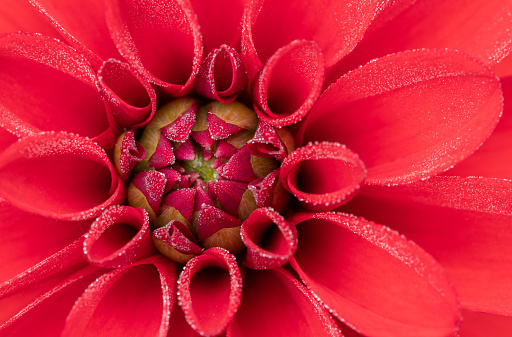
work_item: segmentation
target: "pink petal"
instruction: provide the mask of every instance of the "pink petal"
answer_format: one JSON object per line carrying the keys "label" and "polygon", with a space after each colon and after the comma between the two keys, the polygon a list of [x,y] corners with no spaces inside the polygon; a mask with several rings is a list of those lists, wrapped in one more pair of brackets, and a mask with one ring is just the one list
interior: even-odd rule
{"label": "pink petal", "polygon": [[156,94],[149,82],[127,64],[113,59],[109,59],[103,63],[98,73],[99,83],[101,87],[103,95],[109,103],[111,112],[118,123],[123,127],[128,129],[133,128],[137,128],[146,125],[154,115],[156,110]]}
{"label": "pink petal", "polygon": [[151,235],[151,231],[149,227],[149,215],[142,209],[138,209],[127,206],[115,206],[105,211],[100,217],[98,217],[92,225],[84,242],[83,248],[89,262],[100,267],[107,268],[118,268],[143,259],[151,255],[155,252],[152,242]]}
{"label": "pink petal", "polygon": [[161,87],[164,91],[173,96],[180,97],[190,92],[199,69],[203,52],[203,48],[199,26],[190,3],[182,0],[152,0],[145,2],[142,7],[137,1],[129,0],[108,0],[106,4],[106,19],[112,38],[122,55],[139,71],[152,82]]}
{"label": "pink petal", "polygon": [[175,155],[177,160],[187,161],[191,160],[195,160],[195,150],[193,145],[190,140],[188,140],[183,143],[179,144],[177,148],[175,148]]}
{"label": "pink petal", "polygon": [[345,321],[363,334],[375,336],[444,336],[454,331],[460,318],[456,296],[449,280],[440,265],[416,245],[387,228],[365,220],[340,213],[298,214],[292,221],[297,227],[299,245],[291,264],[310,289],[332,310],[334,315]]}
{"label": "pink petal", "polygon": [[253,194],[257,207],[270,207],[279,212],[281,212],[285,210],[290,200],[290,194],[283,186],[280,176],[280,169],[276,169],[265,177],[252,181],[248,186],[248,188]]}
{"label": "pink petal", "polygon": [[207,119],[208,121],[208,129],[211,135],[211,138],[215,140],[223,139],[228,137],[239,132],[244,129],[242,127],[235,124],[230,123],[227,121],[225,121],[215,114],[208,111]]}
{"label": "pink petal", "polygon": [[103,0],[80,0],[64,5],[58,0],[29,0],[50,22],[57,31],[75,48],[81,53],[85,55],[97,70],[101,65],[102,61],[111,58],[122,59],[115,45],[110,37],[109,31],[105,19],[105,5]]}
{"label": "pink petal", "polygon": [[247,82],[247,77],[245,67],[241,61],[240,57],[235,49],[227,45],[221,45],[220,47],[213,50],[206,58],[203,62],[197,78],[195,82],[195,90],[201,95],[209,99],[216,100],[222,103],[227,104],[233,102],[245,89]]}
{"label": "pink petal", "polygon": [[236,218],[226,213],[215,207],[208,205],[203,205],[198,221],[198,238],[201,243],[220,230],[226,228],[238,227],[242,225],[242,222]]}
{"label": "pink petal", "polygon": [[315,337],[322,336],[342,336],[335,322],[329,314],[314,297],[314,295],[288,272],[280,268],[271,270],[259,271],[248,270],[245,276],[241,305],[237,314],[227,332],[227,337],[256,337],[265,336],[269,337],[290,336]]}
{"label": "pink petal", "polygon": [[512,217],[512,207],[509,199],[512,194],[512,182],[507,180],[484,178],[435,177],[428,180],[401,187],[374,187],[363,190],[354,200],[347,204],[346,209],[392,227],[398,230],[433,255],[446,270],[456,286],[462,306],[472,310],[508,314],[512,303],[512,254],[510,225]]}
{"label": "pink petal", "polygon": [[[278,160],[282,162],[288,154],[288,150],[286,145],[281,138],[278,131],[270,125],[262,121],[258,122],[258,127],[254,136],[248,143],[248,148],[251,153],[256,156],[263,157],[274,157]],[[293,140],[293,136],[289,138]]]}
{"label": "pink petal", "polygon": [[[38,35],[20,34],[9,34],[0,39],[0,85],[3,89],[3,95],[0,103],[7,110],[26,123],[43,131],[63,131],[76,133],[82,136],[91,138],[102,145],[110,147],[114,145],[118,135],[115,123],[106,111],[97,86],[97,80],[95,72],[82,56],[65,44],[56,40]],[[0,120],[3,124],[5,119],[9,122],[10,116],[2,113]]]}
{"label": "pink petal", "polygon": [[161,256],[155,256],[115,270],[99,278],[93,283],[89,287],[77,301],[69,314],[62,336],[102,335],[107,336],[147,335],[156,336],[166,336],[169,328],[169,318],[173,310],[180,310],[173,306],[175,293],[176,272],[174,263]]}
{"label": "pink petal", "polygon": [[459,333],[460,337],[482,337],[486,336],[501,337],[508,337],[512,328],[512,316],[505,316],[489,314],[487,313],[473,312],[466,310],[462,310],[463,320],[461,323]]}
{"label": "pink petal", "polygon": [[259,178],[254,171],[253,167],[252,156],[249,151],[247,146],[245,146],[235,153],[225,164],[220,172],[222,176],[228,179],[247,183]]}
{"label": "pink petal", "polygon": [[[163,199],[160,212],[163,213],[165,212],[167,208],[172,208],[178,212],[186,221],[190,222],[192,218],[192,214],[194,210],[195,198],[196,190],[192,188],[184,188],[172,192],[166,195]],[[177,218],[173,220],[178,220]]]}
{"label": "pink petal", "polygon": [[153,239],[155,247],[159,252],[172,260],[181,264],[185,264],[194,257],[200,255],[203,250],[197,243],[197,241],[188,227],[179,221],[171,220],[168,224],[153,231]]}
{"label": "pink petal", "polygon": [[322,51],[315,42],[303,40],[295,40],[273,53],[256,77],[253,88],[254,109],[262,120],[274,126],[280,127],[296,123],[302,119],[312,107],[320,95],[324,79],[324,60]]}
{"label": "pink petal", "polygon": [[335,141],[345,144],[360,156],[368,170],[367,182],[371,184],[405,183],[427,177],[443,171],[473,152],[491,132],[496,124],[502,110],[502,94],[495,76],[479,62],[454,51],[444,50],[417,50],[387,56],[371,62],[341,78],[321,96],[305,122],[298,137],[303,144],[309,141]]}
{"label": "pink petal", "polygon": [[146,150],[139,142],[135,140],[135,131],[133,129],[124,133],[119,137],[114,149],[114,164],[118,172],[123,179],[126,180],[130,177],[132,171],[138,163],[146,158]]}
{"label": "pink petal", "polygon": [[309,144],[296,150],[286,157],[280,169],[280,175],[283,187],[293,194],[308,208],[319,211],[331,210],[348,201],[358,190],[366,175],[366,170],[364,165],[357,155],[342,144],[324,142],[322,143]]}
{"label": "pink petal", "polygon": [[247,183],[240,182],[227,180],[221,180],[213,182],[208,186],[212,186],[217,200],[220,205],[224,211],[235,217],[239,217],[239,210],[240,204],[244,194],[248,187]]}
{"label": "pink petal", "polygon": [[335,0],[325,1],[320,5],[309,1],[295,1],[292,7],[287,0],[252,0],[247,2],[243,18],[242,41],[242,58],[248,69],[249,78],[253,79],[255,74],[266,60],[280,48],[294,40],[301,39],[315,41],[322,50],[325,57],[326,66],[330,67],[352,50],[361,38],[373,17],[379,4],[378,1],[349,0],[340,2]]}
{"label": "pink petal", "polygon": [[506,57],[497,64],[493,65],[492,68],[493,71],[498,77],[503,78],[512,76],[512,54],[509,53]]}
{"label": "pink petal", "polygon": [[178,289],[180,294],[179,300],[186,319],[190,326],[202,335],[216,335],[222,333],[231,321],[239,306],[242,293],[242,278],[235,257],[225,250],[218,248],[212,248],[207,250],[201,255],[189,261],[180,276]]}
{"label": "pink petal", "polygon": [[243,263],[252,269],[272,269],[284,265],[290,258],[294,254],[297,247],[297,237],[295,227],[290,223],[284,219],[281,215],[270,208],[257,208],[242,225],[240,234],[244,243],[247,247],[247,255]]}
{"label": "pink petal", "polygon": [[90,140],[77,136],[65,133],[46,133],[31,137],[24,138],[12,145],[0,155],[0,194],[7,200],[20,209],[54,219],[77,221],[95,218],[106,208],[123,201],[124,197],[124,186],[104,150]]}
{"label": "pink petal", "polygon": [[166,168],[160,169],[159,172],[164,174],[166,181],[166,183],[164,193],[165,194],[169,193],[181,179],[181,174],[174,170],[174,169],[168,167]]}
{"label": "pink petal", "polygon": [[43,17],[27,1],[11,0],[3,0],[0,4],[0,33],[9,33],[21,31],[36,33],[40,33],[46,36],[58,38],[60,36]]}

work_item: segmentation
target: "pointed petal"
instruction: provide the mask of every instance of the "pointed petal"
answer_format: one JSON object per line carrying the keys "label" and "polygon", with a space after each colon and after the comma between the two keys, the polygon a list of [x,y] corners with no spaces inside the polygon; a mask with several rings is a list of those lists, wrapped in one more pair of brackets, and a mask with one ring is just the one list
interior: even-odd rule
{"label": "pointed petal", "polygon": [[124,187],[115,169],[103,149],[88,139],[62,132],[60,133],[45,133],[32,137],[24,138],[12,145],[0,155],[0,194],[7,200],[20,209],[54,219],[78,221],[95,218],[107,207],[122,202],[124,198]]}
{"label": "pointed petal", "polygon": [[203,249],[198,244],[192,233],[187,226],[180,222],[172,219],[168,224],[153,231],[153,241],[156,249],[162,254],[174,261],[181,264],[185,264],[194,257],[200,255]]}
{"label": "pointed petal", "polygon": [[[97,80],[95,72],[82,56],[66,44],[44,36],[19,33],[3,36],[0,40],[0,82],[3,92],[0,104],[15,116],[30,125],[43,131],[63,131],[76,133],[84,137],[88,137],[104,146],[113,146],[118,136],[116,127],[105,109],[97,84]],[[5,119],[9,120],[9,115],[1,114],[0,123]]]}
{"label": "pointed petal", "polygon": [[244,194],[248,187],[247,183],[240,182],[227,180],[221,180],[219,181],[212,182],[210,186],[212,186],[218,202],[224,211],[235,217],[239,217],[239,210],[240,204]]}
{"label": "pointed petal", "polygon": [[322,51],[314,41],[294,40],[274,53],[267,61],[256,77],[253,87],[253,94],[254,108],[262,120],[274,126],[280,127],[297,123],[308,113],[320,95],[324,79],[324,60]]}
{"label": "pointed petal", "polygon": [[209,130],[213,139],[217,140],[226,138],[233,135],[242,130],[246,130],[255,131],[257,127],[258,117],[255,112],[240,102],[235,101],[229,104],[223,104],[219,102],[213,102],[208,105],[208,113],[207,117]]}
{"label": "pointed petal", "polygon": [[280,169],[276,169],[264,178],[253,181],[248,185],[248,188],[254,197],[255,204],[258,207],[270,207],[279,212],[283,212],[286,208],[290,200],[290,194],[284,187],[281,181],[280,173]]}
{"label": "pointed petal", "polygon": [[441,266],[437,264],[433,258],[416,245],[387,228],[365,220],[341,213],[298,214],[292,221],[297,227],[299,244],[291,264],[310,289],[333,311],[335,316],[343,320],[365,335],[378,336],[444,336],[455,331],[459,318],[459,311],[455,292]]}
{"label": "pointed petal", "polygon": [[248,270],[245,276],[241,305],[237,314],[227,332],[227,337],[253,337],[266,336],[270,337],[289,336],[315,337],[320,336],[342,336],[335,322],[329,314],[315,298],[313,294],[288,272],[280,268],[270,270],[260,271]]}
{"label": "pointed petal", "polygon": [[141,6],[137,1],[129,0],[107,0],[106,5],[106,19],[112,38],[122,55],[140,72],[153,83],[159,86],[167,93],[175,97],[180,97],[190,92],[199,69],[203,52],[202,40],[197,19],[190,3],[185,0],[151,0],[146,2]]}
{"label": "pointed petal", "polygon": [[160,207],[157,222],[157,226],[163,226],[172,220],[176,220],[188,225],[192,219],[192,215],[194,210],[196,189],[190,188],[184,188],[173,191],[165,196]]}
{"label": "pointed petal", "polygon": [[62,336],[75,336],[91,334],[102,336],[124,336],[129,335],[166,337],[169,326],[169,317],[177,308],[173,306],[175,293],[176,272],[174,263],[161,256],[155,256],[131,265],[120,268],[102,276],[90,285],[80,298],[76,302],[68,316]]}
{"label": "pointed petal", "polygon": [[235,257],[225,250],[218,248],[210,248],[201,255],[189,261],[180,276],[178,289],[180,294],[180,305],[190,326],[202,335],[216,335],[222,333],[231,321],[239,306],[242,293],[242,278]]}
{"label": "pointed petal", "polygon": [[197,228],[199,242],[203,242],[218,231],[227,228],[239,227],[242,225],[241,221],[234,217],[226,213],[215,207],[207,205],[204,205],[201,210],[198,221],[198,230]]}
{"label": "pointed petal", "polygon": [[473,152],[494,129],[502,110],[502,94],[495,76],[479,62],[454,51],[444,50],[416,50],[387,56],[369,63],[341,78],[322,95],[304,123],[299,136],[302,144],[309,141],[335,141],[345,144],[360,156],[368,170],[367,183],[373,184],[404,183],[428,177],[445,170]]}
{"label": "pointed petal", "polygon": [[512,271],[509,267],[512,262],[512,253],[510,224],[512,220],[512,207],[509,199],[512,194],[512,182],[506,180],[486,178],[435,177],[428,180],[400,187],[374,187],[362,190],[361,199],[358,195],[346,208],[371,220],[378,221],[398,230],[434,256],[445,269],[456,286],[463,308],[509,315],[512,304]]}

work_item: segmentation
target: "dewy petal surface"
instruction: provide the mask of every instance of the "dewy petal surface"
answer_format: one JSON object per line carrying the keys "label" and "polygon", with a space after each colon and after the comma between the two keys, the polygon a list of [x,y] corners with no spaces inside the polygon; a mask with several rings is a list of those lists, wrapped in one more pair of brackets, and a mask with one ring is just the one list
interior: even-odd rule
{"label": "dewy petal surface", "polygon": [[11,203],[23,210],[54,219],[77,221],[95,218],[107,207],[123,201],[124,195],[124,187],[119,176],[102,148],[90,140],[74,135],[62,133],[44,133],[31,137],[27,137],[13,144],[0,155],[0,194]]}
{"label": "dewy petal surface", "polygon": [[489,135],[497,123],[502,111],[503,99],[498,80],[488,69],[479,62],[455,51],[445,50],[416,50],[391,55],[375,60],[344,76],[323,93],[306,119],[298,136],[303,144],[309,141],[333,141],[345,144],[360,156],[368,171],[367,184],[398,184],[421,179],[443,171],[472,153]]}
{"label": "dewy petal surface", "polygon": [[338,317],[365,335],[393,337],[404,336],[444,336],[455,331],[459,318],[458,305],[455,293],[447,276],[439,264],[418,246],[385,227],[376,224],[363,219],[341,213],[302,213],[291,219],[296,224],[299,244],[291,264],[306,284],[334,313]]}
{"label": "dewy petal surface", "polygon": [[447,177],[442,176],[400,187],[369,187],[365,189],[343,209],[361,215],[369,219],[388,225],[413,240],[432,255],[445,269],[455,285],[463,307],[477,311],[484,311],[511,315],[510,309],[512,302],[512,271],[510,267],[512,260],[511,234],[512,208],[510,201],[512,193],[512,182],[503,179]]}

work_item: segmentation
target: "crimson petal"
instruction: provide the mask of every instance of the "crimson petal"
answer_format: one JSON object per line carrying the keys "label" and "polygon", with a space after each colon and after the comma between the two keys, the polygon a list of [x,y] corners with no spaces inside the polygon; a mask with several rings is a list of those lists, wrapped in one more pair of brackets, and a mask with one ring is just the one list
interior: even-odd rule
{"label": "crimson petal", "polygon": [[480,337],[484,336],[503,337],[509,337],[510,333],[512,330],[512,316],[504,316],[478,312],[473,312],[466,310],[462,310],[463,317],[463,321],[461,322],[459,334],[462,337]]}
{"label": "crimson petal", "polygon": [[321,92],[324,79],[324,61],[322,52],[315,42],[303,40],[295,40],[275,52],[268,60],[256,77],[253,88],[254,109],[262,120],[274,126],[280,127],[296,123],[304,117],[314,104]]}
{"label": "crimson petal", "polygon": [[342,336],[335,322],[329,314],[314,297],[314,295],[288,272],[280,268],[271,270],[259,271],[248,270],[245,276],[242,297],[242,302],[238,312],[227,332],[227,337],[256,337],[265,336],[269,337],[292,336],[314,337],[323,336]]}
{"label": "crimson petal", "polygon": [[124,187],[120,178],[103,149],[90,140],[74,135],[62,133],[45,133],[23,139],[13,144],[0,155],[0,194],[15,206],[30,212],[54,219],[77,221],[95,218],[108,206],[122,202],[124,197]]}
{"label": "crimson petal", "polygon": [[129,335],[166,337],[169,327],[169,317],[177,308],[173,306],[175,293],[176,272],[174,263],[161,256],[155,256],[131,265],[120,268],[102,276],[92,283],[77,301],[69,314],[62,336],[80,336],[88,334],[110,336],[124,336]]}
{"label": "crimson petal", "polygon": [[181,273],[179,280],[179,302],[187,321],[191,327],[202,335],[217,335],[223,332],[231,321],[239,306],[242,293],[242,278],[235,257],[226,250],[219,248],[210,248],[201,255],[189,261]]}
{"label": "crimson petal", "polygon": [[37,33],[40,33],[47,36],[58,38],[60,36],[47,21],[47,20],[40,15],[27,1],[11,0],[3,0],[0,4],[0,34],[9,33],[21,31]]}
{"label": "crimson petal", "polygon": [[441,176],[401,187],[372,187],[364,188],[359,195],[343,208],[398,230],[433,255],[445,269],[456,286],[462,306],[472,310],[508,314],[512,303],[512,254],[510,224],[512,220],[512,207],[509,199],[512,194],[512,182],[508,180],[485,178],[477,178],[445,177]]}
{"label": "crimson petal", "polygon": [[335,141],[345,144],[359,155],[368,169],[367,184],[393,184],[410,182],[431,176],[448,168],[470,154],[481,145],[495,127],[502,110],[503,98],[497,78],[480,62],[451,50],[418,50],[390,55],[373,61],[341,78],[323,93],[303,124],[299,137],[303,144],[309,141]]}
{"label": "crimson petal", "polygon": [[199,69],[203,52],[203,46],[198,22],[190,3],[185,0],[150,0],[141,5],[137,1],[129,0],[108,0],[106,4],[106,17],[112,38],[123,56],[139,71],[152,82],[159,86],[170,95],[180,97],[190,92]]}
{"label": "crimson petal", "polygon": [[440,265],[429,255],[416,245],[387,228],[365,220],[341,213],[298,214],[291,220],[297,227],[299,244],[291,264],[310,289],[331,309],[335,315],[365,335],[376,336],[443,336],[455,331],[457,324],[460,319],[457,300],[453,287]]}

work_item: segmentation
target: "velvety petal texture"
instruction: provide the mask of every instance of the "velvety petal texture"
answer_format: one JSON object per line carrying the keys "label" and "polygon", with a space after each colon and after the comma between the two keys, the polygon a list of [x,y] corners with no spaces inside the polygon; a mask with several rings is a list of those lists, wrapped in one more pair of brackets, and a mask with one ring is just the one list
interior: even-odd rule
{"label": "velvety petal texture", "polygon": [[340,213],[297,214],[291,221],[296,224],[299,244],[291,264],[305,283],[335,315],[365,335],[374,336],[444,336],[455,331],[457,324],[460,319],[456,295],[447,276],[439,264],[418,246],[390,229],[356,217]]}
{"label": "velvety petal texture", "polygon": [[336,141],[346,145],[360,156],[368,171],[367,184],[391,184],[404,183],[424,178],[443,171],[470,154],[487,138],[494,128],[502,112],[503,99],[498,80],[490,70],[478,61],[455,51],[445,50],[415,50],[387,56],[373,61],[342,77],[323,93],[303,124],[299,136],[299,144],[314,141]]}

